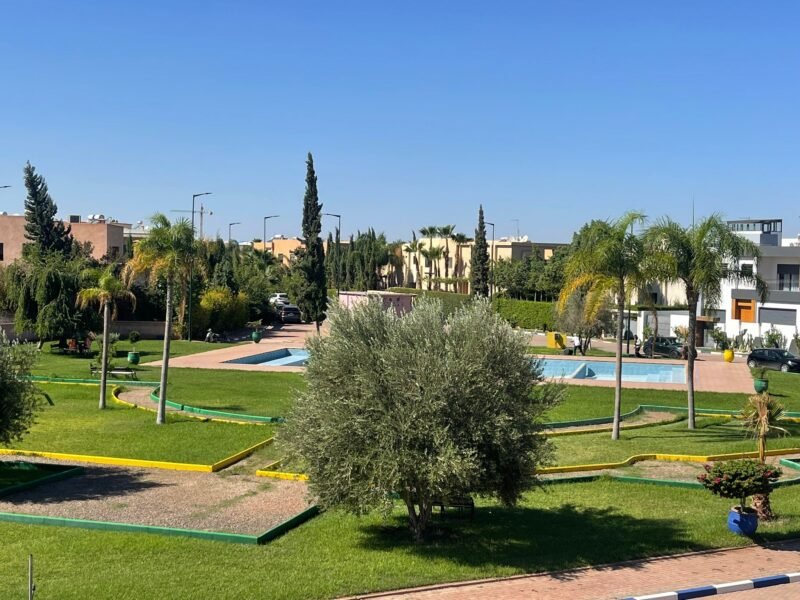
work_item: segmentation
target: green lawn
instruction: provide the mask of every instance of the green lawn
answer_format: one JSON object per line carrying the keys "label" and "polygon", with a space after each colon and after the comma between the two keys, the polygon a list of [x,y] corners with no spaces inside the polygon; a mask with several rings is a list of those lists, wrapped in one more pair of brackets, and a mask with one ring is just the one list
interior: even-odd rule
{"label": "green lawn", "polygon": [[154,413],[120,406],[109,399],[109,407],[102,411],[97,408],[99,387],[58,384],[46,384],[42,386],[54,400],[54,407],[45,403],[37,418],[37,422],[23,440],[11,447],[32,450],[206,464],[210,464],[246,448],[271,436],[274,430],[270,425],[245,425],[205,422],[168,413],[166,425],[156,425]]}
{"label": "green lawn", "polygon": [[[528,346],[528,352],[532,354],[543,355],[563,355],[563,349],[551,348],[544,346]],[[600,349],[590,348],[587,352],[586,356],[595,357],[615,357],[615,352]]]}
{"label": "green lawn", "polygon": [[54,471],[46,471],[33,467],[20,466],[12,462],[0,462],[0,491],[8,487],[32,481],[51,475]]}
{"label": "green lawn", "polygon": [[[0,523],[0,560],[6,567],[0,571],[0,597],[20,597],[25,592],[27,553],[35,556],[37,598],[204,598],[212,591],[215,598],[315,599],[426,584],[559,569],[696,550],[746,545],[749,541],[726,531],[726,515],[731,501],[714,498],[704,491],[653,487],[608,481],[554,486],[526,495],[518,508],[508,509],[492,504],[480,504],[475,519],[447,518],[433,543],[421,546],[411,543],[401,512],[384,522],[378,515],[360,518],[328,512],[267,545],[258,547],[167,537]],[[800,536],[800,495],[792,488],[775,491],[772,505],[782,517],[777,523],[760,527],[761,541]]]}
{"label": "green lawn", "polygon": [[[94,359],[87,356],[70,355],[53,353],[49,352],[50,343],[46,343],[39,355],[39,359],[32,372],[33,375],[72,378],[89,378],[89,366]],[[237,344],[209,343],[198,341],[189,342],[182,340],[173,340],[170,345],[170,357],[176,357],[209,351],[231,346]],[[135,348],[140,354],[142,363],[161,360],[163,351],[163,342],[159,340],[141,340],[135,344]],[[113,359],[116,366],[127,367],[127,353],[134,345],[126,340],[121,340],[116,347],[118,356]],[[159,367],[136,366],[140,379],[151,380],[158,380]],[[94,354],[97,355],[97,344],[93,344]]]}

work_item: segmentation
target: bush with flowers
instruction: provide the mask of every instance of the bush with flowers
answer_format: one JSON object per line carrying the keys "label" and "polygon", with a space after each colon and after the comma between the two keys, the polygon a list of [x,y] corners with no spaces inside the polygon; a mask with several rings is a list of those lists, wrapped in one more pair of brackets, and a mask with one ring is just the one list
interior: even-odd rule
{"label": "bush with flowers", "polygon": [[714,494],[724,498],[736,499],[740,501],[739,512],[743,512],[746,507],[746,498],[758,494],[769,494],[773,485],[783,473],[780,468],[764,464],[752,459],[739,459],[703,465],[706,472],[698,476],[698,480],[703,486]]}

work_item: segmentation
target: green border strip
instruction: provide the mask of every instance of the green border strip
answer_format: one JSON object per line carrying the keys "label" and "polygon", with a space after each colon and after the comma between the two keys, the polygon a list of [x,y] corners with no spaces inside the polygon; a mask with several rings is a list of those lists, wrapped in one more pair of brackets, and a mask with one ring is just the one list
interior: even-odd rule
{"label": "green border strip", "polygon": [[[232,413],[200,408],[167,400],[166,405],[177,410],[213,417],[231,418],[259,423],[281,423],[285,422],[285,417],[275,417],[251,415],[240,413]],[[160,388],[156,387],[150,394],[150,400],[155,403],[159,402],[158,392]]]}
{"label": "green border strip", "polygon": [[[42,376],[36,376],[32,375],[27,378],[32,382],[47,383],[76,384],[85,384],[100,385],[101,381],[93,379],[71,378],[66,378]],[[145,387],[157,387],[159,382],[151,381],[144,381],[128,379],[114,379],[109,377],[107,381],[107,385],[125,385]]]}
{"label": "green border strip", "polygon": [[12,461],[18,463],[24,463],[35,465],[40,468],[44,467],[44,470],[55,470],[57,472],[32,480],[0,489],[0,497],[26,490],[45,484],[51,483],[83,474],[85,470],[82,466],[66,467],[59,465],[55,465],[48,463],[32,463],[25,461]]}
{"label": "green border strip", "polygon": [[[702,489],[703,485],[699,482],[649,478],[609,474],[604,474],[600,475],[581,475],[559,478],[547,479],[543,480],[543,485],[591,482],[601,480],[609,480],[627,483],[651,485],[679,488],[692,489]],[[788,479],[779,481],[773,484],[773,489],[798,485],[800,484],[800,477]],[[800,469],[800,465],[796,468]]]}
{"label": "green border strip", "polygon": [[212,541],[253,545],[262,545],[282,535],[304,523],[320,513],[319,508],[315,505],[301,512],[258,535],[239,534],[189,529],[184,529],[114,522],[109,522],[45,516],[17,513],[0,512],[0,521],[28,524],[59,526],[107,531],[134,533],[144,533],[168,536],[189,537]]}

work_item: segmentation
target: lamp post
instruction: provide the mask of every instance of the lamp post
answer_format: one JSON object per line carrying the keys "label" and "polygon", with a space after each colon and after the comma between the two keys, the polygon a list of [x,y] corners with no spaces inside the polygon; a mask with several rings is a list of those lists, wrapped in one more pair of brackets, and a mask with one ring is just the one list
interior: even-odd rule
{"label": "lamp post", "polygon": [[[193,295],[194,260],[194,253],[193,251],[190,263],[190,272],[188,297],[188,323],[187,338],[190,343],[192,340],[192,317]],[[211,195],[211,192],[192,194],[191,224],[192,228],[193,240],[194,242],[195,230],[195,206],[196,198],[207,195]]]}
{"label": "lamp post", "polygon": [[493,277],[494,264],[495,248],[495,223],[486,221],[485,224],[492,226],[492,244],[491,248],[490,271],[490,299],[493,299],[493,296],[495,288]]}
{"label": "lamp post", "polygon": [[[630,340],[631,310],[630,300],[628,306],[627,325],[625,334],[626,340],[626,355],[630,356]],[[654,334],[653,346],[655,343],[655,338],[658,334],[657,330]],[[633,223],[631,223],[631,235],[633,235]],[[619,316],[622,318],[622,315]]]}
{"label": "lamp post", "polygon": [[232,244],[231,243],[231,237],[232,227],[235,225],[241,224],[241,222],[232,222],[228,224],[230,225],[229,226],[228,245]]}
{"label": "lamp post", "polygon": [[266,252],[266,223],[268,219],[274,218],[278,218],[280,216],[278,215],[271,215],[263,217],[263,235],[262,239],[263,249],[264,255]]}
{"label": "lamp post", "polygon": [[341,215],[333,213],[323,213],[323,215],[328,216],[336,217],[338,222],[337,227],[338,232],[337,239],[337,261],[336,268],[337,290],[337,299],[340,295],[341,281],[341,254],[340,250],[341,248],[340,244],[341,236]]}

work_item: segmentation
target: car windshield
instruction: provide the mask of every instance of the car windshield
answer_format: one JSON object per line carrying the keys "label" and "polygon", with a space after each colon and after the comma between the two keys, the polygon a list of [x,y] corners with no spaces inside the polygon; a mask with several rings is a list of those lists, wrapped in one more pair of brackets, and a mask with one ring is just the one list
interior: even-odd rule
{"label": "car windshield", "polygon": [[793,354],[785,350],[778,350],[777,353],[781,358],[788,359],[796,359],[797,357]]}

